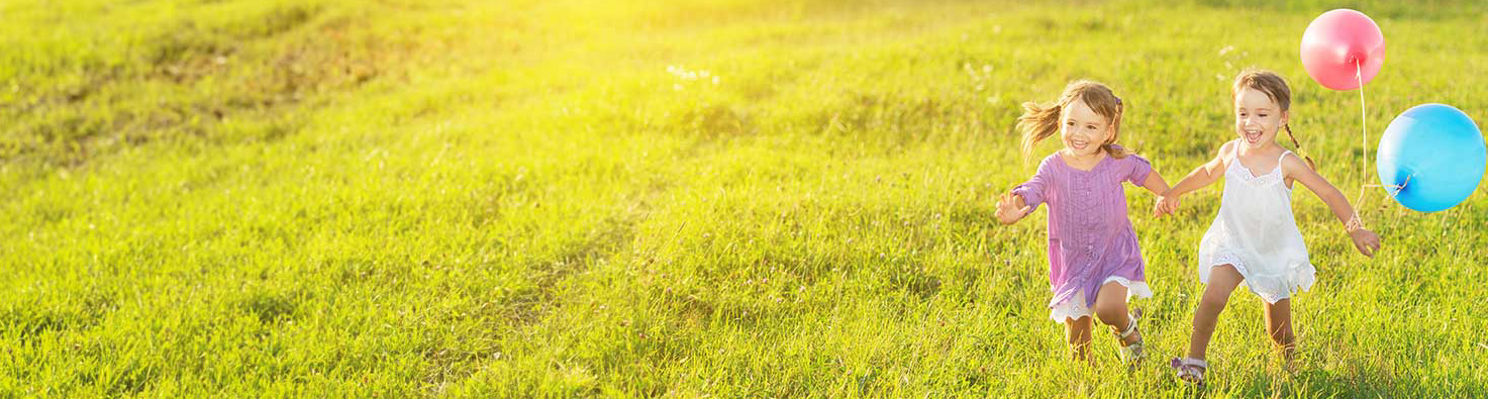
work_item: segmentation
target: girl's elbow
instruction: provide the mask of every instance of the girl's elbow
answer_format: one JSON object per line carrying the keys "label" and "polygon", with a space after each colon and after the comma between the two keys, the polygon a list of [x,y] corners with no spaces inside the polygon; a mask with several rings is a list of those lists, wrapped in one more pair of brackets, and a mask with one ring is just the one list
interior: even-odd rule
{"label": "girl's elbow", "polygon": [[1206,185],[1213,183],[1217,180],[1220,175],[1215,171],[1208,168],[1204,169],[1198,174],[1201,182]]}
{"label": "girl's elbow", "polygon": [[1197,184],[1196,188],[1200,187],[1204,187],[1210,185],[1218,181],[1218,175],[1212,174],[1207,172],[1198,176],[1197,176],[1195,180]]}
{"label": "girl's elbow", "polygon": [[1315,190],[1320,196],[1326,200],[1346,200],[1346,196],[1336,187],[1325,182],[1321,182],[1313,185],[1308,185],[1309,189],[1316,188]]}
{"label": "girl's elbow", "polygon": [[1323,191],[1322,191],[1320,196],[1325,203],[1330,205],[1337,206],[1348,207],[1350,204],[1346,196],[1339,190],[1330,185]]}

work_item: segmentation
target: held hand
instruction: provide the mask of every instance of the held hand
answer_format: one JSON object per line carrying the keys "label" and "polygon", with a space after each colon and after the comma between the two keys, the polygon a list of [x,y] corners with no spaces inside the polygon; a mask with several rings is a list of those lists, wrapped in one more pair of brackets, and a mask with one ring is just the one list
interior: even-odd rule
{"label": "held hand", "polygon": [[1375,233],[1366,229],[1360,228],[1349,231],[1349,235],[1358,251],[1365,256],[1372,258],[1377,251],[1381,248],[1381,240]]}
{"label": "held hand", "polygon": [[1154,206],[1154,216],[1159,217],[1172,214],[1177,210],[1180,205],[1180,197],[1178,196],[1163,195],[1158,197]]}
{"label": "held hand", "polygon": [[1027,205],[1021,196],[1010,194],[1003,194],[997,203],[997,208],[996,215],[1000,223],[1007,225],[1015,223],[1032,211],[1032,207]]}

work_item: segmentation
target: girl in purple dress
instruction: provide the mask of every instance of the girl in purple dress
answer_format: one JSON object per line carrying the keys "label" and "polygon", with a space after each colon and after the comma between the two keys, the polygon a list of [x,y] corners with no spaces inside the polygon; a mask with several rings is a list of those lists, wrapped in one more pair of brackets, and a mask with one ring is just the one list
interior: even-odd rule
{"label": "girl in purple dress", "polygon": [[1089,349],[1092,333],[1092,314],[1109,327],[1119,340],[1122,360],[1133,367],[1143,359],[1143,339],[1137,328],[1136,317],[1129,313],[1127,302],[1130,296],[1152,297],[1145,280],[1144,263],[1128,212],[1123,182],[1131,182],[1159,195],[1170,188],[1145,158],[1133,155],[1117,144],[1124,105],[1105,84],[1082,80],[1069,83],[1055,105],[1043,106],[1031,102],[1023,104],[1025,111],[1018,121],[1025,158],[1037,142],[1059,132],[1064,148],[1043,159],[1032,179],[999,198],[996,215],[1002,224],[1013,224],[1032,212],[1040,204],[1048,204],[1048,251],[1052,297],[1049,303],[1051,319],[1066,325],[1067,341],[1075,359],[1090,360]]}

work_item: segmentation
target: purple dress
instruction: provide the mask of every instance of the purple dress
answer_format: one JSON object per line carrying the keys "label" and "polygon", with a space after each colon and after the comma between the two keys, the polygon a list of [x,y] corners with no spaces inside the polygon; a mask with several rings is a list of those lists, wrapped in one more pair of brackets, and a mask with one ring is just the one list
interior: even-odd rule
{"label": "purple dress", "polygon": [[[1050,269],[1049,275],[1053,297],[1049,304],[1053,308],[1071,299],[1083,299],[1086,303],[1074,305],[1088,309],[1094,302],[1100,286],[1107,282],[1116,281],[1150,297],[1145,284],[1144,263],[1134,230],[1128,217],[1128,209],[1123,182],[1142,184],[1152,169],[1147,159],[1133,155],[1118,159],[1108,155],[1089,171],[1072,168],[1056,153],[1043,159],[1034,177],[1011,192],[1020,195],[1030,207],[1048,203],[1048,253]],[[1133,288],[1133,282],[1141,284],[1142,288]]]}

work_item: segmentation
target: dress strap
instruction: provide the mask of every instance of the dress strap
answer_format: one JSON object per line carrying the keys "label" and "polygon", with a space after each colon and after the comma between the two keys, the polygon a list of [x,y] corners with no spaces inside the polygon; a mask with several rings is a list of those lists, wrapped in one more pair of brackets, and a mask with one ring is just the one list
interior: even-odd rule
{"label": "dress strap", "polygon": [[1279,167],[1287,154],[1291,154],[1293,153],[1289,150],[1285,150],[1278,158],[1278,167]]}
{"label": "dress strap", "polygon": [[1240,147],[1241,146],[1240,139],[1235,139],[1230,142],[1234,153],[1230,162],[1226,169],[1228,169],[1234,166],[1232,165],[1238,163]]}

